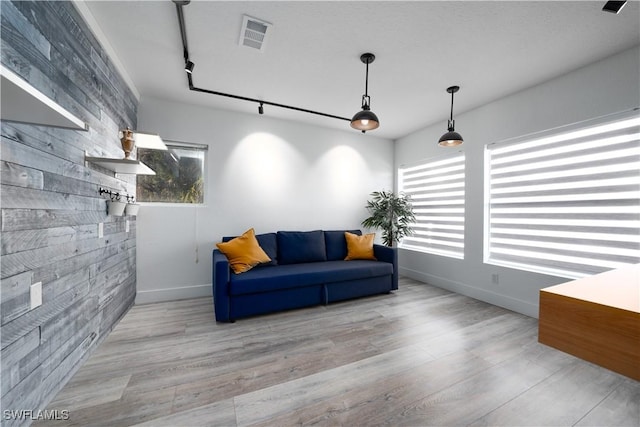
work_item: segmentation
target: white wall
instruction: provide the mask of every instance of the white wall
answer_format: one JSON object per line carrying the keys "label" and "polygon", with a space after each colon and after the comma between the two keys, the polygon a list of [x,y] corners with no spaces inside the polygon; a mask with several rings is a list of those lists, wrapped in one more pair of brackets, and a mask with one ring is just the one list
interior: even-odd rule
{"label": "white wall", "polygon": [[[400,249],[399,260],[401,274],[532,316],[538,316],[538,292],[541,288],[567,281],[567,279],[542,275],[483,264],[484,194],[484,149],[486,144],[545,130],[633,108],[640,105],[640,46],[629,50],[539,85],[462,114],[454,114],[456,129],[466,141],[461,147],[466,152],[465,259],[461,260]],[[440,122],[400,139],[396,143],[396,167],[419,160],[441,155],[452,149],[437,146],[438,139],[446,130],[446,117]],[[463,97],[475,89],[460,82],[450,82],[462,86],[456,98]],[[499,274],[499,284],[492,284],[493,273]],[[443,104],[443,112],[447,112],[448,104]]]}
{"label": "white wall", "polygon": [[169,102],[164,100],[142,97],[138,114],[138,129],[158,132],[164,139],[205,144],[209,146],[207,168],[205,207],[144,204],[140,210],[137,223],[137,303],[189,298],[211,294],[211,251],[222,236],[237,235],[252,227],[259,233],[287,230],[339,229],[357,228],[366,215],[365,205],[371,191],[393,188],[394,150],[392,141],[375,137],[374,133],[363,134],[350,129],[345,121],[345,132],[271,118],[267,115],[250,115]]}

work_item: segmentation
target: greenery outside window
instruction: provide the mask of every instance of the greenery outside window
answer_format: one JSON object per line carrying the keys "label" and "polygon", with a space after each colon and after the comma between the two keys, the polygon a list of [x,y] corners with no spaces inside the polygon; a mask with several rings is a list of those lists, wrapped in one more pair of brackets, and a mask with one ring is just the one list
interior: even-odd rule
{"label": "greenery outside window", "polygon": [[165,140],[168,150],[164,151],[145,149],[138,149],[138,159],[155,171],[157,175],[137,175],[137,201],[142,202],[153,202],[187,204],[204,204],[205,154],[208,146],[174,142]]}

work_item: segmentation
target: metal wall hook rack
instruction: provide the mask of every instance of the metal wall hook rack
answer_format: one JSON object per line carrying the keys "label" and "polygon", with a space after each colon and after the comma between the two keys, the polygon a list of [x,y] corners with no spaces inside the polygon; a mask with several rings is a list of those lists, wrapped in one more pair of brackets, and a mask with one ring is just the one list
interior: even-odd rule
{"label": "metal wall hook rack", "polygon": [[122,197],[125,197],[127,203],[134,203],[135,201],[135,196],[130,195],[125,193],[123,194],[110,190],[100,187],[99,189],[99,193],[100,195],[107,194],[109,195],[111,200],[114,201],[120,201]]}

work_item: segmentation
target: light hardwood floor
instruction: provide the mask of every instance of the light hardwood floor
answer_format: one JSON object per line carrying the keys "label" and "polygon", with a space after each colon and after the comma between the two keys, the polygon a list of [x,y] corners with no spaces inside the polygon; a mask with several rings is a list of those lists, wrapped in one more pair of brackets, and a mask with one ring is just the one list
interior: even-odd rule
{"label": "light hardwood floor", "polygon": [[239,320],[234,324],[215,324],[211,299],[205,298],[133,307],[102,345],[57,396],[47,409],[70,410],[70,419],[59,425],[143,426],[225,426],[248,425],[281,426],[307,424],[357,426],[380,425],[438,426],[461,425],[606,426],[640,426],[640,383],[538,343],[537,320],[402,277],[398,292],[333,304]]}

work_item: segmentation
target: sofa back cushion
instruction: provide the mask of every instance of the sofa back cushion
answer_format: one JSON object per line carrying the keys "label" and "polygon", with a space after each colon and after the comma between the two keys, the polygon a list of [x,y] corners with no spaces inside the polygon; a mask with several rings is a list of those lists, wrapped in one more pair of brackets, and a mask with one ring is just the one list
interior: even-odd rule
{"label": "sofa back cushion", "polygon": [[293,231],[277,231],[278,259],[278,264],[292,264],[310,262],[318,262],[327,260],[324,235],[323,231],[318,230],[314,231],[303,232]]}
{"label": "sofa back cushion", "polygon": [[[272,261],[266,263],[260,264],[256,267],[270,266],[278,264],[277,257],[278,257],[277,240],[276,233],[267,233],[261,234],[255,236],[257,240],[259,245]],[[225,242],[229,241],[235,237],[229,237],[225,236],[221,241]]]}
{"label": "sofa back cushion", "polygon": [[362,234],[360,230],[343,230],[339,231],[325,231],[324,233],[327,261],[344,260],[347,255],[347,245],[344,233],[347,231],[353,234],[360,235]]}

